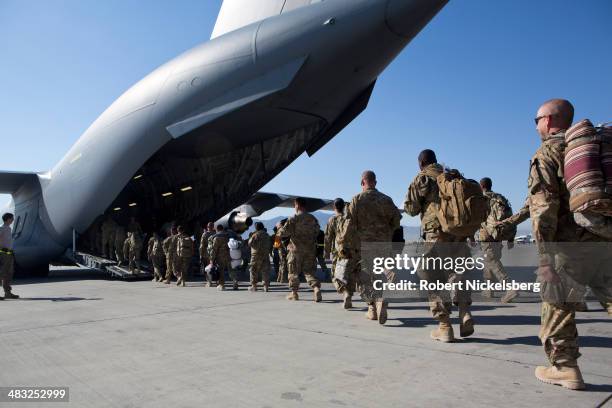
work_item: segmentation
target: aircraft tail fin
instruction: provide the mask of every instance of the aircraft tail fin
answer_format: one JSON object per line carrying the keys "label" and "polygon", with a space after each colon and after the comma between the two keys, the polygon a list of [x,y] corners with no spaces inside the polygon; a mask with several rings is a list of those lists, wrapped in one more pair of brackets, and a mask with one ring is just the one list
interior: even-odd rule
{"label": "aircraft tail fin", "polygon": [[297,8],[321,1],[322,0],[224,0],[214,28],[211,37],[213,39],[227,33],[248,25],[292,10]]}
{"label": "aircraft tail fin", "polygon": [[14,194],[18,189],[29,181],[37,179],[38,175],[32,172],[18,172],[0,171],[0,194]]}

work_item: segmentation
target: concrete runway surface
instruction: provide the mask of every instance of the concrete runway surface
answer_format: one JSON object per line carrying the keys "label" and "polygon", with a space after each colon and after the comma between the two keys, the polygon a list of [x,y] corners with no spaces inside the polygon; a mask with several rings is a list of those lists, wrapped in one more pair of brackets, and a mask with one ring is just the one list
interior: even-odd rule
{"label": "concrete runway surface", "polygon": [[[547,363],[537,336],[539,325],[539,304],[534,302],[504,305],[475,297],[476,333],[471,338],[447,345],[429,340],[429,331],[435,326],[425,303],[392,303],[385,327],[364,319],[364,302],[355,301],[353,310],[345,312],[331,284],[324,285],[323,303],[312,303],[312,292],[303,285],[300,302],[285,301],[286,285],[274,284],[271,293],[249,293],[244,282],[238,292],[204,288],[200,279],[184,288],[145,281],[128,282],[108,280],[95,273],[54,268],[49,279],[18,281],[13,288],[22,300],[0,302],[0,386],[70,386],[70,403],[0,403],[0,406],[101,407],[368,407],[492,406],[577,407],[612,406],[612,321],[596,302],[590,302],[591,312],[577,314],[582,356],[580,363],[589,390],[578,392],[540,383],[533,375],[535,366]],[[454,319],[455,333],[459,331]]]}

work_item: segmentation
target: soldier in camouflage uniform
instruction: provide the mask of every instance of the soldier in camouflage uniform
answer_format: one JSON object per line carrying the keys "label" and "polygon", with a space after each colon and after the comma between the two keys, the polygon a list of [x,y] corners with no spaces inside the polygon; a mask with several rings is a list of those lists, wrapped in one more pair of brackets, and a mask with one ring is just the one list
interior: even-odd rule
{"label": "soldier in camouflage uniform", "polygon": [[349,224],[343,227],[341,233],[337,233],[336,244],[343,245],[349,242],[353,242],[351,248],[355,266],[358,270],[358,278],[361,298],[369,305],[366,317],[371,320],[376,320],[383,325],[387,319],[387,301],[375,292],[373,288],[374,274],[361,266],[361,245],[369,243],[375,243],[378,251],[386,252],[379,256],[388,256],[387,252],[391,249],[391,244],[394,231],[399,228],[401,215],[391,198],[376,189],[377,182],[375,172],[367,170],[361,174],[361,184],[362,192],[353,197],[346,211],[346,215]]}
{"label": "soldier in camouflage uniform", "polygon": [[105,258],[112,259],[115,253],[114,249],[115,241],[115,232],[117,225],[111,216],[107,216],[101,227],[102,233],[102,256]]}
{"label": "soldier in camouflage uniform", "polygon": [[280,237],[278,230],[287,223],[287,219],[285,219],[280,221],[279,225],[276,226],[277,230],[276,236],[280,239],[280,245],[278,249],[279,259],[279,269],[277,277],[277,282],[282,283],[288,282],[288,270],[287,259],[288,253],[287,246],[289,241]]}
{"label": "soldier in camouflage uniform", "polygon": [[122,225],[118,225],[115,231],[115,254],[118,264],[120,265],[124,263],[126,259],[123,249],[124,243],[127,238],[126,229]]}
{"label": "soldier in camouflage uniform", "polygon": [[128,232],[131,232],[136,234],[140,237],[142,237],[143,233],[143,231],[140,225],[136,220],[135,217],[131,217],[127,228]]}
{"label": "soldier in camouflage uniform", "polygon": [[[328,221],[325,232],[324,253],[325,258],[332,260],[332,281],[338,293],[343,294],[344,301],[343,305],[346,310],[352,308],[352,298],[355,288],[355,282],[356,277],[350,272],[344,281],[344,279],[338,279],[335,272],[338,259],[338,254],[336,244],[336,239],[338,236],[338,226],[340,221],[344,215],[345,201],[341,198],[336,198],[333,204],[335,213]],[[358,271],[358,264],[351,269]]]}
{"label": "soldier in camouflage uniform", "polygon": [[163,241],[163,248],[166,260],[166,270],[165,283],[170,284],[175,273],[174,267],[175,265],[176,249],[178,234],[176,227],[172,226],[170,231],[170,235]]}
{"label": "soldier in camouflage uniform", "polygon": [[200,264],[201,270],[205,277],[206,281],[205,287],[211,287],[212,283],[209,276],[206,272],[205,269],[209,262],[209,247],[208,249],[209,240],[215,233],[214,223],[210,222],[206,224],[206,231],[202,235],[200,239],[199,252],[200,260]]}
{"label": "soldier in camouflage uniform", "polygon": [[183,227],[179,226],[177,229],[178,234],[176,247],[177,247],[176,257],[177,261],[177,286],[184,286],[189,274],[192,259],[195,252],[194,243],[191,237],[186,234]]}
{"label": "soldier in camouflage uniform", "polygon": [[[443,258],[468,257],[472,255],[466,243],[467,237],[457,237],[443,232],[437,216],[440,204],[439,190],[437,182],[437,176],[443,173],[443,167],[438,164],[435,153],[428,149],[421,152],[418,157],[420,171],[410,185],[405,199],[404,206],[406,213],[412,216],[420,215],[421,221],[421,232],[426,244],[426,256]],[[429,291],[428,296],[430,309],[434,318],[439,321],[439,327],[431,332],[430,337],[435,340],[450,342],[454,341],[454,334],[450,319],[452,303],[446,292]],[[459,308],[460,333],[463,338],[474,333],[474,324],[469,308],[472,299],[468,290],[456,291],[456,302]],[[442,270],[422,270],[418,271],[420,278],[432,282],[441,282],[445,283],[452,279],[464,279],[462,275],[456,274],[452,271]]]}
{"label": "soldier in camouflage uniform", "polygon": [[[503,245],[500,239],[496,239],[496,229],[499,226],[498,221],[503,219],[503,210],[498,203],[500,202],[507,203],[507,199],[501,195],[492,191],[492,180],[487,177],[480,180],[480,185],[485,196],[488,200],[489,209],[487,219],[483,224],[479,231],[479,238],[481,247],[484,257],[484,265],[483,276],[486,281],[496,280],[500,282],[508,281],[508,276],[501,261]],[[518,296],[518,292],[514,290],[508,290],[501,300],[502,303],[508,303]],[[482,290],[483,297],[492,298],[494,293],[489,290]],[[513,248],[513,241],[508,241],[508,249]]]}
{"label": "soldier in camouflage uniform", "polygon": [[[572,124],[574,108],[567,100],[553,99],[540,106],[535,120],[537,130],[543,142],[531,160],[528,182],[529,207],[533,231],[539,254],[538,280],[542,283],[541,291],[542,303],[540,338],[551,367],[538,366],[534,373],[539,380],[571,389],[584,389],[585,385],[577,361],[580,355],[578,348],[578,335],[575,319],[575,306],[582,298],[573,294],[581,294],[580,286],[590,284],[599,287],[601,282],[605,282],[605,274],[610,274],[612,252],[609,243],[601,243],[605,240],[589,232],[575,223],[573,214],[569,208],[569,194],[564,178],[565,131]],[[606,299],[612,300],[612,288],[607,287]],[[584,242],[600,242],[594,245]]]}
{"label": "soldier in camouflage uniform", "polygon": [[295,215],[289,218],[285,224],[279,228],[279,236],[282,238],[289,238],[288,253],[287,259],[289,287],[292,291],[287,297],[288,300],[299,300],[298,292],[300,284],[300,274],[304,275],[309,286],[313,289],[315,302],[320,302],[322,299],[319,280],[315,277],[316,265],[315,261],[316,253],[316,239],[320,228],[317,219],[311,214],[306,211],[306,203],[303,198],[299,197],[294,200]]}
{"label": "soldier in camouflage uniform", "polygon": [[143,245],[141,237],[137,234],[132,232],[128,232],[128,237],[124,244],[124,253],[127,254],[128,262],[128,268],[131,273],[136,274],[140,273],[140,259]]}
{"label": "soldier in camouflage uniform", "polygon": [[248,244],[251,249],[250,270],[250,278],[251,286],[249,287],[249,291],[256,292],[260,276],[264,286],[264,292],[268,292],[270,283],[270,238],[264,229],[264,224],[258,221],[255,225],[256,232],[248,239]]}
{"label": "soldier in camouflage uniform", "polygon": [[149,242],[150,246],[148,249],[148,257],[150,261],[154,271],[154,277],[153,281],[157,281],[161,282],[164,278],[165,257],[163,249],[163,243],[161,238],[156,231]]}
{"label": "soldier in camouflage uniform", "polygon": [[[222,291],[225,290],[225,272],[231,273],[232,270],[231,265],[231,259],[228,245],[230,236],[223,225],[217,225],[216,230],[216,234],[211,237],[209,243],[209,247],[210,265],[216,265],[219,269],[219,279],[217,289]],[[230,274],[230,277],[234,279],[233,289],[238,291],[238,283],[236,278]]]}

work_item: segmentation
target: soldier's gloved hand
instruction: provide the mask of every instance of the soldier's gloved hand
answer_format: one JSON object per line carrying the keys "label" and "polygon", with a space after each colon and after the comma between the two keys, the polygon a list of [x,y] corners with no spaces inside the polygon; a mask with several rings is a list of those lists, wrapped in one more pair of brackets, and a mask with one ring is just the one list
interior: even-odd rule
{"label": "soldier's gloved hand", "polygon": [[507,244],[507,248],[510,250],[514,248],[514,241],[508,241]]}
{"label": "soldier's gloved hand", "polygon": [[538,273],[542,280],[549,283],[559,283],[560,279],[558,275],[554,270],[551,265],[543,265],[545,266],[540,266],[538,270]]}

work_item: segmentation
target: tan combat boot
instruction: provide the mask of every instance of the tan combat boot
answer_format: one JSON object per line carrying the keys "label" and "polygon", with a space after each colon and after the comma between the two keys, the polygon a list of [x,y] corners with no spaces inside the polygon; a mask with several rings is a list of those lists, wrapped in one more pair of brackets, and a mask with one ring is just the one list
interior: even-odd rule
{"label": "tan combat boot", "polygon": [[379,324],[385,324],[387,320],[387,312],[388,302],[386,301],[377,301],[375,304]]}
{"label": "tan combat boot", "polygon": [[601,302],[602,307],[606,310],[609,316],[612,316],[612,303],[605,303]]}
{"label": "tan combat boot", "polygon": [[322,297],[320,287],[315,287],[313,290],[314,297],[314,301],[317,302],[317,303],[322,301]]}
{"label": "tan combat boot", "polygon": [[171,279],[169,278],[165,280],[164,283],[167,284],[171,284]]}
{"label": "tan combat boot", "polygon": [[430,336],[432,339],[446,343],[455,341],[453,329],[450,322],[450,318],[447,316],[442,316],[439,321],[439,327],[436,329],[431,331]]}
{"label": "tan combat boot", "polygon": [[368,310],[366,314],[366,318],[370,320],[378,320],[378,318],[376,308],[373,303],[368,305]]}
{"label": "tan combat boot", "polygon": [[586,303],[587,302],[580,302],[576,304],[575,309],[578,312],[587,312],[589,311],[588,306]]}
{"label": "tan combat boot", "polygon": [[256,284],[252,285],[250,285],[248,289],[248,291],[253,292],[257,292],[258,289]]}
{"label": "tan combat boot", "polygon": [[517,291],[513,290],[510,290],[505,293],[505,294],[501,299],[501,303],[509,303],[513,301],[519,295]]}
{"label": "tan combat boot", "polygon": [[265,293],[269,292],[269,285],[264,285],[264,289],[263,287],[264,292],[267,292]]}
{"label": "tan combat boot", "polygon": [[577,365],[573,366],[568,366],[554,365],[549,367],[540,366],[536,367],[535,374],[536,378],[541,381],[549,384],[558,385],[573,390],[582,390],[586,388],[579,368]]}
{"label": "tan combat boot", "polygon": [[286,299],[288,300],[292,300],[296,301],[300,299],[299,298],[297,290],[292,290],[290,294],[287,295]]}
{"label": "tan combat boot", "polygon": [[225,289],[224,285],[220,284],[217,286],[217,290],[220,291],[224,291]]}
{"label": "tan combat boot", "polygon": [[345,290],[343,293],[343,307],[346,311],[347,310],[352,308],[352,296],[349,292]]}
{"label": "tan combat boot", "polygon": [[461,337],[468,337],[474,333],[474,322],[471,314],[469,310],[467,305],[459,305],[460,334]]}

